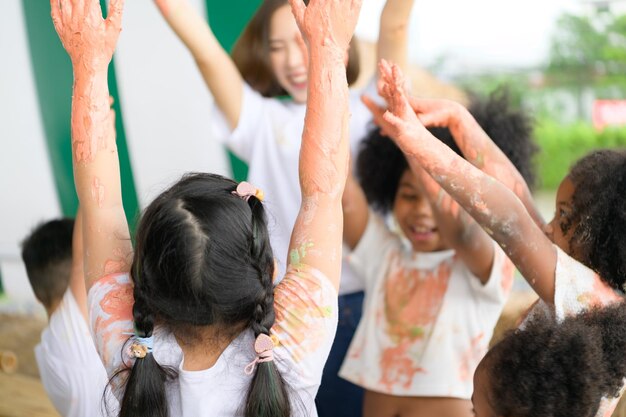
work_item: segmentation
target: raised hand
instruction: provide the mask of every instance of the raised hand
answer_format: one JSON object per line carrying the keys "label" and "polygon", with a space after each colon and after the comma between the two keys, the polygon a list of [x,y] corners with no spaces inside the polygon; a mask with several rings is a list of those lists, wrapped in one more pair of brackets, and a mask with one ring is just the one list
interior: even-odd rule
{"label": "raised hand", "polygon": [[110,0],[108,18],[103,20],[99,0],[51,0],[51,12],[53,23],[63,45],[70,57],[75,69],[82,67],[98,70],[106,69],[112,58],[121,29],[121,23],[124,0]]}
{"label": "raised hand", "polygon": [[302,0],[289,0],[295,19],[306,42],[310,45],[311,43],[324,44],[331,42],[337,46],[342,50],[347,50],[355,29],[361,6],[361,0],[311,0],[307,7]]}
{"label": "raised hand", "polygon": [[387,102],[389,106],[388,110],[383,114],[383,120],[387,123],[385,127],[392,138],[405,153],[411,153],[416,141],[431,135],[420,121],[410,105],[409,100],[404,89],[405,81],[400,69],[395,65],[382,60],[379,65],[379,69],[382,81],[381,94]]}

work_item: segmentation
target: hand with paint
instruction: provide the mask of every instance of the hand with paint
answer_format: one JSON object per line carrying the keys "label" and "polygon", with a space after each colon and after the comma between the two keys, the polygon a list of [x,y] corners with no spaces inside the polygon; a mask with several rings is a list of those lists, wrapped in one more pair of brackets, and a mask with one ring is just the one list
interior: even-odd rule
{"label": "hand with paint", "polygon": [[54,25],[64,47],[72,60],[75,70],[80,66],[96,69],[106,69],[112,58],[121,29],[121,23],[124,0],[111,0],[109,4],[109,11],[107,19],[103,19],[99,0],[51,0],[51,12]]}
{"label": "hand with paint", "polygon": [[307,7],[302,0],[290,0],[290,2],[295,19],[306,42],[310,45],[313,43],[328,46],[329,42],[337,46],[343,51],[347,51],[355,29],[358,18],[361,5],[361,0],[311,0]]}

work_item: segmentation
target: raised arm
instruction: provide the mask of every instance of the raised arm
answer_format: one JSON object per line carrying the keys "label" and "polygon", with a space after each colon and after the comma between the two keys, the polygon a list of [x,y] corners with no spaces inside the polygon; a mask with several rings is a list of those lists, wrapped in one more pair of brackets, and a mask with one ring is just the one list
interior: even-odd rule
{"label": "raised arm", "polygon": [[377,46],[377,63],[382,59],[396,63],[405,72],[407,68],[408,46],[408,33],[409,21],[414,0],[387,0],[381,14],[379,32],[379,36]]}
{"label": "raised arm", "polygon": [[299,177],[302,194],[301,208],[291,237],[289,265],[296,267],[300,264],[306,264],[323,272],[332,282],[338,289],[341,264],[342,236],[343,225],[341,201],[348,169],[349,146],[348,141],[349,97],[344,60],[358,18],[361,0],[311,0],[307,6],[300,0],[290,0],[294,15],[308,47],[309,71],[307,106],[300,157]]}
{"label": "raised arm", "polygon": [[513,164],[485,132],[467,109],[457,102],[445,100],[421,99],[409,96],[411,106],[424,126],[429,127],[445,127],[449,129],[457,145],[467,160],[476,167],[500,181],[518,196],[535,222],[541,227],[546,224],[535,205],[528,186],[522,176]]}
{"label": "raised arm", "polygon": [[156,5],[171,28],[186,46],[193,57],[199,70],[217,105],[225,116],[232,130],[238,125],[242,105],[243,81],[239,71],[226,51],[222,48],[208,24],[197,12],[187,0],[155,0]]}
{"label": "raised arm", "polygon": [[107,274],[129,271],[132,254],[129,231],[122,203],[119,163],[112,121],[113,114],[110,108],[107,81],[107,71],[121,28],[123,0],[110,0],[108,18],[103,20],[99,0],[51,0],[52,19],[57,32],[72,61],[74,76],[71,129],[72,135],[72,153],[75,183],[82,211],[85,282],[87,291],[98,278]]}
{"label": "raised arm", "polygon": [[554,277],[557,255],[552,243],[534,221],[518,197],[501,182],[484,173],[459,156],[433,136],[422,124],[411,107],[401,84],[401,73],[397,67],[385,69],[383,65],[383,76],[385,83],[383,90],[384,95],[391,108],[384,116],[390,127],[393,138],[409,159],[423,167],[483,228],[490,235],[498,242],[541,298],[550,303],[554,301]]}
{"label": "raised arm", "polygon": [[79,207],[75,218],[72,242],[72,269],[71,271],[69,287],[82,315],[87,322],[88,318],[87,309],[87,299],[84,274],[84,261],[83,238],[82,215],[82,211],[79,205]]}

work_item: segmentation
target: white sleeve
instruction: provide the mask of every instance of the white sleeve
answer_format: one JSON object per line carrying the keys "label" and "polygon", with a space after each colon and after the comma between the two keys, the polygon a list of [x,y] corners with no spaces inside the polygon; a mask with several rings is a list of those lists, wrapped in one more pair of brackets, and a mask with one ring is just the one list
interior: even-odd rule
{"label": "white sleeve", "polygon": [[382,216],[371,210],[369,210],[368,223],[362,237],[354,249],[348,256],[348,260],[352,269],[364,280],[367,289],[378,276],[377,271],[385,264],[384,259],[387,251],[395,244],[401,245],[400,238],[392,233],[387,226]]}
{"label": "white sleeve", "polygon": [[67,290],[59,306],[51,316],[49,325],[42,334],[41,344],[36,347],[35,354],[38,365],[43,386],[52,402],[60,413],[66,417],[93,416],[100,415],[101,402],[108,379],[102,363],[99,358],[86,322],[79,309],[70,290]]}
{"label": "white sleeve", "polygon": [[473,291],[497,303],[501,303],[508,298],[512,287],[515,273],[515,266],[506,255],[499,245],[493,240],[494,253],[494,257],[490,275],[486,284],[482,284],[479,278],[474,276],[468,271],[470,275],[470,285]]}
{"label": "white sleeve", "polygon": [[599,275],[584,265],[568,255],[555,245],[557,252],[557,262],[555,272],[555,297],[554,302],[556,315],[559,320],[595,306],[603,306],[623,300],[621,295],[602,280]]}
{"label": "white sleeve", "polygon": [[272,106],[279,105],[276,99],[262,97],[259,93],[255,91],[247,83],[243,83],[241,110],[238,123],[235,129],[232,129],[220,109],[215,105],[211,114],[212,130],[214,137],[246,163],[250,162],[258,137],[259,127],[262,123],[266,123],[268,118],[268,114]]}

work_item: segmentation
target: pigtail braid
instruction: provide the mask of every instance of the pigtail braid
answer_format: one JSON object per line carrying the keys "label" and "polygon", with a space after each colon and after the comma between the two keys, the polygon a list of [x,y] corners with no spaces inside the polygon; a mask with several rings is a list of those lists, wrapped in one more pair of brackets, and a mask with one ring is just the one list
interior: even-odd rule
{"label": "pigtail braid", "polygon": [[[262,226],[265,222],[265,215],[263,207],[260,201],[253,197],[249,201],[252,212],[252,234],[251,255],[252,263],[257,270],[261,288],[256,299],[256,305],[250,324],[256,338],[260,334],[270,335],[270,330],[275,321],[273,280],[274,270],[274,259],[267,235],[267,228]],[[245,417],[289,417],[291,413],[291,407],[285,382],[276,365],[275,360],[258,364],[251,381],[245,406]]]}
{"label": "pigtail braid", "polygon": [[[159,365],[150,351],[144,358],[136,358],[128,376],[125,391],[120,406],[120,412],[119,417],[165,417],[169,416],[165,387],[165,382],[172,377],[171,371]],[[133,307],[133,316],[136,335],[143,338],[152,337],[154,325],[154,317],[148,306],[140,285],[135,285],[133,292],[135,301]]]}

